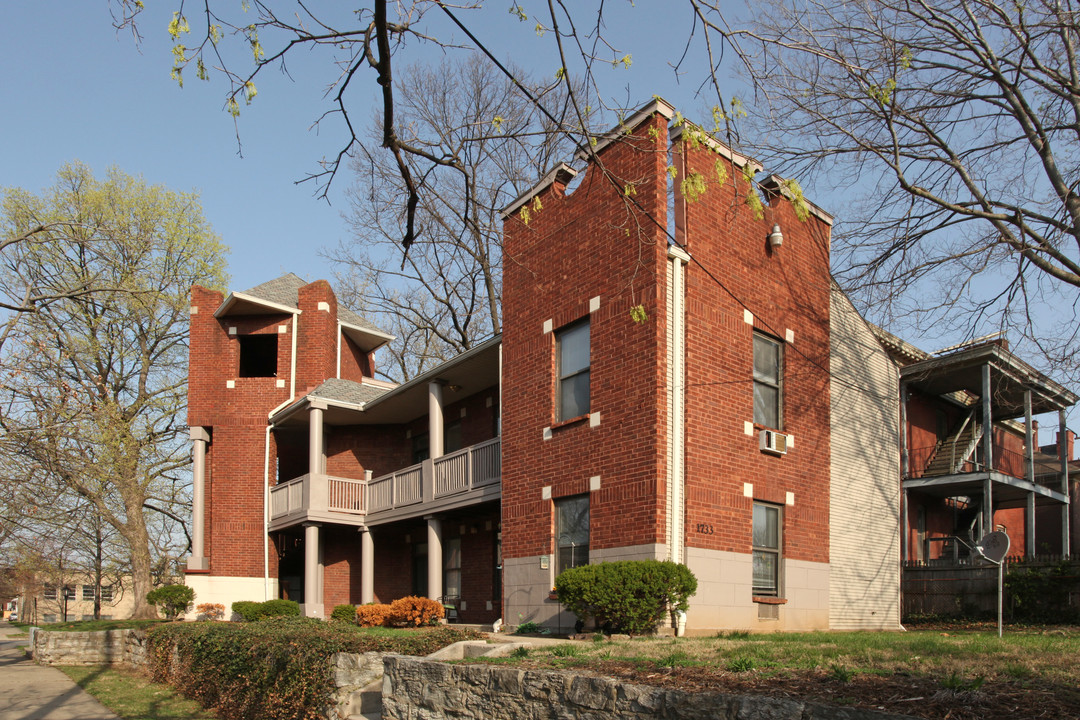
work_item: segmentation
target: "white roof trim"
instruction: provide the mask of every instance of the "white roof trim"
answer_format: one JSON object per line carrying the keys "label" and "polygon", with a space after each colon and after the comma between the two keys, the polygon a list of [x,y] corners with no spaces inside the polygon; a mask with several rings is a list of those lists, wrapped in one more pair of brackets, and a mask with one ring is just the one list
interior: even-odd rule
{"label": "white roof trim", "polygon": [[390,334],[377,330],[363,327],[343,321],[339,320],[338,325],[343,328],[366,334],[373,337],[381,338],[386,342],[393,341],[397,337]]}
{"label": "white roof trim", "polygon": [[[790,201],[795,201],[786,185],[786,179],[774,174],[770,174],[762,184],[770,183],[769,188],[775,188],[778,192]],[[833,226],[834,220],[833,216],[822,209],[818,206],[807,199],[803,196],[810,213],[829,226]]]}
{"label": "white roof trim", "polygon": [[589,148],[583,146],[579,148],[575,154],[575,158],[579,160],[588,160],[592,154],[600,151],[626,134],[630,133],[640,124],[657,112],[669,120],[673,118],[675,113],[675,108],[660,97],[655,96],[653,101],[644,106],[624,121],[608,132],[597,138],[597,143]]}
{"label": "white roof trim", "polygon": [[501,210],[500,214],[503,219],[507,218],[537,195],[555,182],[561,174],[569,174],[568,182],[577,176],[578,172],[566,163],[560,162],[541,179],[538,183],[521,195],[509,205]]}
{"label": "white roof trim", "polygon": [[737,152],[705,131],[699,126],[689,121],[684,120],[682,124],[672,129],[669,140],[673,144],[681,138],[686,127],[689,126],[701,132],[703,144],[732,162],[738,167],[749,165],[755,172],[759,172],[763,169],[762,165],[752,158]]}
{"label": "white roof trim", "polygon": [[231,292],[225,299],[221,305],[214,313],[214,318],[220,318],[230,310],[232,306],[239,302],[248,302],[281,311],[283,313],[297,315],[301,314],[301,310],[297,308],[284,305],[239,292]]}

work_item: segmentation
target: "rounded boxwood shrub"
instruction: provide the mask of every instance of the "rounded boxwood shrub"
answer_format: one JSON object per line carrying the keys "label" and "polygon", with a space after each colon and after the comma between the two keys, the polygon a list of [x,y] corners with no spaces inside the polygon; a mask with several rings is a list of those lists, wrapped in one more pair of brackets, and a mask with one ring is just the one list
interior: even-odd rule
{"label": "rounded boxwood shrub", "polygon": [[276,599],[263,602],[245,601],[237,601],[232,604],[231,609],[244,620],[249,622],[253,622],[275,617],[291,617],[300,615],[299,605],[296,601],[281,599]]}
{"label": "rounded boxwood shrub", "polygon": [[393,601],[389,606],[390,622],[394,626],[416,627],[437,624],[445,615],[445,610],[442,604],[428,598],[413,596],[407,596]]}
{"label": "rounded boxwood shrub", "polygon": [[609,631],[637,635],[652,633],[667,612],[688,609],[688,599],[696,592],[697,582],[692,572],[684,565],[668,561],[644,560],[608,562],[577,567],[565,571],[556,578],[556,591],[559,600],[583,622],[594,619],[597,626]]}
{"label": "rounded boxwood shrub", "polygon": [[335,621],[351,623],[355,623],[357,618],[357,608],[349,604],[339,604],[334,607],[331,614],[331,619]]}
{"label": "rounded boxwood shrub", "polygon": [[167,619],[172,620],[187,611],[196,596],[193,589],[185,585],[164,585],[147,593],[146,599],[149,604],[162,609]]}
{"label": "rounded boxwood shrub", "polygon": [[381,604],[372,603],[356,607],[356,615],[357,623],[362,627],[378,627],[388,625],[391,617],[390,604]]}

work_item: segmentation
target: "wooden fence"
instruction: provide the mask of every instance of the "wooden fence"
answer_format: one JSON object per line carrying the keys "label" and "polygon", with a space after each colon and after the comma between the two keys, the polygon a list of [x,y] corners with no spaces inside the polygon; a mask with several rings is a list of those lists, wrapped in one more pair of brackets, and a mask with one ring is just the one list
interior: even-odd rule
{"label": "wooden fence", "polygon": [[[904,563],[902,571],[902,610],[904,618],[932,615],[936,616],[974,618],[990,617],[996,615],[998,567],[982,559],[948,560]],[[1080,557],[1050,556],[1014,557],[1005,559],[1005,616],[1014,619],[1075,621],[1080,615]]]}

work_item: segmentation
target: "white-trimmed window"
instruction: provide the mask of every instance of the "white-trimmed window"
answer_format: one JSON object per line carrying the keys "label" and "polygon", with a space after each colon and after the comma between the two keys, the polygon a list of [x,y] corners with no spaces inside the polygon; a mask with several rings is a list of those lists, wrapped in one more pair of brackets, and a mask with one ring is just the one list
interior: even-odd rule
{"label": "white-trimmed window", "polygon": [[112,585],[102,585],[101,588],[101,600],[104,602],[112,602],[114,590]]}
{"label": "white-trimmed window", "polygon": [[556,522],[556,574],[573,567],[589,564],[590,516],[589,495],[571,497],[555,500]]}
{"label": "white-trimmed window", "polygon": [[752,535],[753,557],[753,595],[779,597],[782,554],[782,512],[779,506],[755,502],[753,506],[753,528]]}
{"label": "white-trimmed window", "polygon": [[556,418],[559,422],[586,415],[590,412],[590,322],[588,318],[556,331],[557,377],[557,399]]}
{"label": "white-trimmed window", "polygon": [[82,601],[93,601],[95,596],[94,587],[93,585],[82,585]]}
{"label": "white-trimmed window", "polygon": [[43,596],[45,600],[57,600],[57,590],[56,586],[50,584],[46,584],[43,589]]}
{"label": "white-trimmed window", "polygon": [[753,336],[753,379],[754,423],[768,428],[782,430],[782,386],[783,346],[779,341],[771,337],[755,332]]}

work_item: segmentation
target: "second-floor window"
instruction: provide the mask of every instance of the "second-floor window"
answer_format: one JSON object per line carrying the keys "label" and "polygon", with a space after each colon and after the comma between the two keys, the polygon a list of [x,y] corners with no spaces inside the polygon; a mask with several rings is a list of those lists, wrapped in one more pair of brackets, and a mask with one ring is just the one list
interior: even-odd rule
{"label": "second-floor window", "polygon": [[238,376],[243,378],[248,377],[275,377],[277,373],[278,334],[261,334],[257,335],[238,335],[240,346],[240,355]]}
{"label": "second-floor window", "polygon": [[557,396],[556,421],[563,421],[582,416],[590,413],[590,327],[588,318],[568,326],[556,332],[557,369]]}
{"label": "second-floor window", "polygon": [[753,333],[753,381],[754,423],[768,428],[782,430],[782,346],[780,342],[766,335]]}

